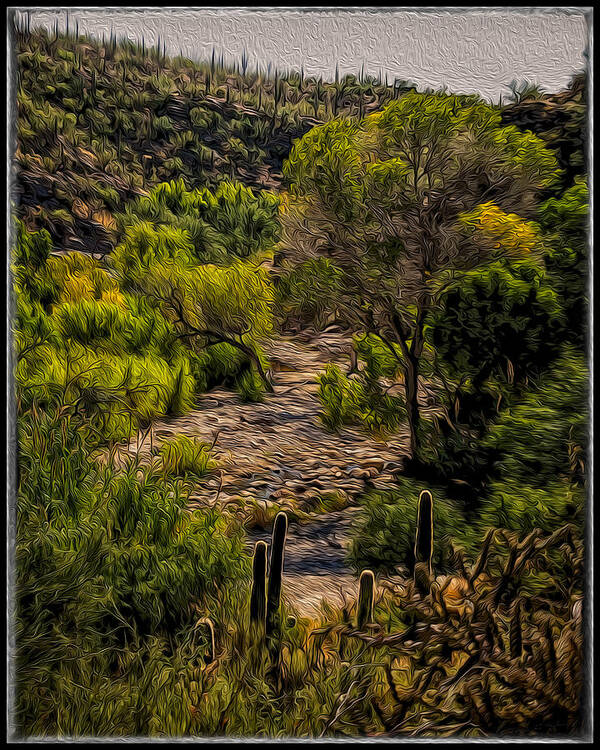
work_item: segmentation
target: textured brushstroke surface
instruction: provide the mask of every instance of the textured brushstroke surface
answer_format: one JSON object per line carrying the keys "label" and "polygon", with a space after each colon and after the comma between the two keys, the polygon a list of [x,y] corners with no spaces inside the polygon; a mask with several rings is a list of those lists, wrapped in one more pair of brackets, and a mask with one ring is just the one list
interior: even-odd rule
{"label": "textured brushstroke surface", "polygon": [[[144,36],[149,47],[164,42],[169,55],[181,54],[192,59],[209,59],[213,48],[229,62],[240,59],[245,51],[251,64],[297,70],[302,64],[307,75],[318,75],[330,81],[337,66],[341,75],[358,73],[364,64],[367,74],[376,75],[381,71],[392,81],[394,77],[413,80],[422,86],[441,87],[464,93],[477,92],[496,100],[512,79],[530,78],[552,91],[565,86],[572,71],[582,65],[587,32],[585,19],[580,13],[568,14],[549,8],[544,12],[498,10],[494,12],[472,9],[465,11],[441,9],[429,12],[386,10],[321,11],[208,9],[200,11],[127,11],[116,9],[109,17],[102,11],[69,11],[71,30],[78,21],[80,32],[109,36],[111,32],[138,42]],[[66,29],[66,11],[32,11],[32,21],[51,28],[57,19],[62,30]]]}
{"label": "textured brushstroke surface", "polygon": [[587,14],[577,9],[511,10],[219,10],[73,11],[21,10],[11,18],[14,124],[10,278],[16,303],[11,321],[17,445],[15,528],[8,531],[14,556],[11,733],[17,738],[338,738],[580,739],[589,735],[590,583],[589,243]]}

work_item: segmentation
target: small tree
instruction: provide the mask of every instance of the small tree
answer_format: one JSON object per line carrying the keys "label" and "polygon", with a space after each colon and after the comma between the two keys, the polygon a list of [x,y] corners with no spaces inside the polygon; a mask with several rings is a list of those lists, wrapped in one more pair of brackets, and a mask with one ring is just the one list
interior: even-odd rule
{"label": "small tree", "polygon": [[199,265],[194,258],[194,249],[186,231],[139,223],[127,229],[124,242],[115,249],[112,261],[126,289],[146,296],[156,303],[167,320],[173,324],[177,338],[185,339],[197,350],[224,343],[242,352],[254,366],[267,390],[273,390],[262,363],[259,346],[272,332],[272,315],[273,291],[267,269],[253,262],[237,260],[225,267],[208,264]]}
{"label": "small tree", "polygon": [[500,112],[477,97],[410,93],[360,122],[334,121],[313,129],[296,143],[284,168],[292,198],[291,209],[284,214],[283,248],[286,255],[302,259],[311,254],[329,256],[344,273],[342,301],[363,330],[376,335],[392,350],[403,368],[411,450],[415,456],[419,448],[419,367],[424,345],[424,323],[440,292],[440,277],[450,271],[476,267],[501,254],[503,248],[476,243],[460,229],[460,216],[490,202],[502,212],[516,211],[526,216],[534,210],[536,194],[553,182],[558,171],[555,157],[537,137],[500,124]]}

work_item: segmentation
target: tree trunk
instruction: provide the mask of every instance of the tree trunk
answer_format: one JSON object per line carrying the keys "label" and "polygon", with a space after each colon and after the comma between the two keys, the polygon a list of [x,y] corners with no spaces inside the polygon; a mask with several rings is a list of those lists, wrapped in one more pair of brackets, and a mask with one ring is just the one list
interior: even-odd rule
{"label": "tree trunk", "polygon": [[405,392],[408,424],[410,432],[410,448],[412,459],[417,458],[418,452],[420,447],[419,440],[419,422],[420,418],[418,400],[418,358],[409,355],[406,359],[405,370]]}

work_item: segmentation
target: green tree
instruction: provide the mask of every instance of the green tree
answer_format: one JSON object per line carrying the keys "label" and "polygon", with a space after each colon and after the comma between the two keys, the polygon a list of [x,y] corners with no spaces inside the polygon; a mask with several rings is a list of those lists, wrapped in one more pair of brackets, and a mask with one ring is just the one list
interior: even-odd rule
{"label": "green tree", "polygon": [[589,267],[588,257],[589,217],[589,193],[586,178],[582,176],[575,179],[575,183],[558,198],[551,198],[541,205],[539,215],[540,226],[546,234],[546,247],[544,259],[552,284],[558,294],[566,316],[566,323],[562,338],[575,344],[581,349],[585,349],[585,340],[587,335]]}
{"label": "green tree", "polygon": [[194,248],[186,231],[158,226],[145,222],[127,228],[125,240],[115,250],[112,262],[127,290],[152,300],[175,330],[177,338],[186,340],[197,351],[221,344],[228,344],[244,354],[254,366],[267,390],[273,390],[264,368],[258,346],[272,333],[273,290],[267,269],[250,260],[238,260],[225,267],[208,264],[199,264],[194,257]]}
{"label": "green tree", "polygon": [[539,375],[558,353],[557,334],[563,326],[563,318],[557,295],[550,286],[542,267],[527,261],[511,265],[498,261],[489,265],[457,274],[438,299],[436,309],[429,319],[428,334],[437,356],[449,367],[455,379],[469,378],[474,388],[480,388],[485,380],[493,377],[507,383],[524,382],[532,376]]}
{"label": "green tree", "polygon": [[283,213],[284,227],[282,242],[285,255],[303,260],[308,254],[329,256],[344,273],[344,302],[362,329],[380,337],[392,352],[398,344],[404,376],[412,455],[419,452],[420,418],[418,398],[419,370],[424,344],[424,323],[440,292],[439,277],[451,270],[474,268],[503,253],[502,243],[478,243],[460,229],[460,216],[491,202],[504,213],[514,211],[524,216],[533,214],[537,194],[557,177],[556,157],[532,134],[501,126],[499,112],[475,96],[410,93],[360,122],[333,121],[310,131],[293,149],[284,169],[292,198],[289,211]]}

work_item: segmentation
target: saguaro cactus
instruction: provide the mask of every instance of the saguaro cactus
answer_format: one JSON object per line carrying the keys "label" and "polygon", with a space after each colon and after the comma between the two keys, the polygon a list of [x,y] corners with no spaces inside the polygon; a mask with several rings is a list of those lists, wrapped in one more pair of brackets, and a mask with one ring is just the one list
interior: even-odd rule
{"label": "saguaro cactus", "polygon": [[357,612],[357,626],[360,631],[369,623],[373,621],[374,581],[374,573],[370,570],[364,570],[361,574],[359,581],[359,594]]}
{"label": "saguaro cactus", "polygon": [[250,619],[251,623],[260,624],[264,625],[266,614],[266,580],[267,558],[267,544],[263,541],[258,541],[255,546],[253,560],[253,576],[250,605]]}
{"label": "saguaro cactus", "polygon": [[431,493],[427,490],[423,490],[419,496],[414,554],[415,559],[414,574],[415,584],[420,591],[424,593],[428,590],[432,576],[432,564],[434,531],[433,522],[433,499]]}
{"label": "saguaro cactus", "polygon": [[284,549],[288,523],[286,512],[279,512],[276,516],[273,529],[268,584],[266,616],[266,631],[267,635],[272,634],[275,628],[279,611],[284,557]]}

